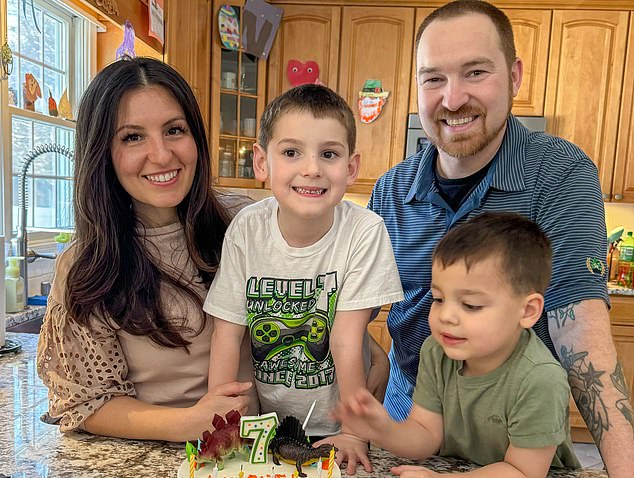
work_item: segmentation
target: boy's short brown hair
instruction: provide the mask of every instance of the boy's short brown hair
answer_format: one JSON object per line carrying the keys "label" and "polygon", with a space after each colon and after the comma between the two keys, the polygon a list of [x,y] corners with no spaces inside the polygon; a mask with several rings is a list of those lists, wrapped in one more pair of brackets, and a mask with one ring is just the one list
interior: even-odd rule
{"label": "boy's short brown hair", "polygon": [[550,281],[552,252],[549,239],[536,223],[516,213],[500,212],[486,212],[450,230],[436,246],[433,256],[433,262],[437,261],[444,267],[450,266],[460,260],[464,260],[467,270],[476,263],[492,257],[499,259],[500,271],[514,291],[519,294],[537,292],[543,295]]}
{"label": "boy's short brown hair", "polygon": [[274,128],[277,121],[282,115],[291,112],[309,112],[316,118],[332,118],[338,120],[346,130],[349,151],[350,155],[354,152],[356,143],[356,126],[353,113],[346,101],[334,91],[325,86],[312,84],[305,84],[293,88],[278,96],[267,105],[260,120],[260,129],[258,139],[258,143],[266,150],[273,135]]}

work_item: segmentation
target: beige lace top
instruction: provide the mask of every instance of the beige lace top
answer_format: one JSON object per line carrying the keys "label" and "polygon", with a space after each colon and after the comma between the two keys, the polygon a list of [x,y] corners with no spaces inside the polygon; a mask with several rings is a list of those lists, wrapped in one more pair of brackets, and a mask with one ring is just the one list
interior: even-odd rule
{"label": "beige lace top", "polygon": [[[55,276],[38,344],[37,369],[40,377],[49,390],[49,414],[54,418],[59,418],[62,431],[74,429],[113,396],[128,395],[149,403],[178,407],[191,406],[206,393],[212,321],[209,317],[201,334],[195,335],[202,319],[200,307],[191,298],[167,283],[161,283],[162,304],[167,316],[180,323],[184,317],[191,332],[184,335],[191,343],[189,355],[184,349],[162,347],[143,336],[135,336],[120,330],[114,322],[106,318],[92,317],[93,330],[89,330],[69,319],[64,302],[66,279],[73,257],[72,246],[57,259]],[[173,275],[182,275],[184,280],[193,279],[193,290],[204,299],[207,289],[197,277],[197,271],[187,252],[182,226],[178,223],[145,231],[150,253],[158,256],[163,269]]]}

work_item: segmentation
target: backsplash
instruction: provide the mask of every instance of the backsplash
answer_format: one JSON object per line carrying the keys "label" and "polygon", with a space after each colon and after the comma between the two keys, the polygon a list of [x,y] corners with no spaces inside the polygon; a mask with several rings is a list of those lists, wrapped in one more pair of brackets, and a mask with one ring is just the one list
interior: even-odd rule
{"label": "backsplash", "polygon": [[619,226],[624,226],[625,231],[634,230],[634,204],[616,203],[605,203],[606,223],[606,227],[608,232]]}

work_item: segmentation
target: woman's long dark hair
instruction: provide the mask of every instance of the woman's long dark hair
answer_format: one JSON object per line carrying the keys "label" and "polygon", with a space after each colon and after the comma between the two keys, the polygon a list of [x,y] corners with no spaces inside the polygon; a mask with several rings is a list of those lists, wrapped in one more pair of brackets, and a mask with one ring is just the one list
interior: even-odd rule
{"label": "woman's long dark hair", "polygon": [[76,235],[74,260],[68,275],[65,301],[72,319],[90,328],[90,316],[95,313],[111,318],[127,333],[147,336],[158,344],[169,347],[186,347],[190,343],[183,337],[184,327],[167,320],[161,305],[159,288],[161,280],[169,282],[183,291],[202,307],[202,299],[191,290],[191,285],[160,270],[145,248],[130,196],[118,181],[112,164],[111,150],[121,99],[126,92],[150,86],[160,86],[170,93],[181,107],[197,147],[198,155],[195,176],[189,193],[177,207],[178,218],[183,225],[188,251],[204,284],[210,285],[219,262],[222,243],[230,215],[219,202],[211,187],[210,157],[202,117],[192,91],[184,79],[172,68],[166,64],[150,58],[136,58],[117,61],[100,71],[88,87],[81,100],[77,120],[75,146],[75,179],[74,202]]}

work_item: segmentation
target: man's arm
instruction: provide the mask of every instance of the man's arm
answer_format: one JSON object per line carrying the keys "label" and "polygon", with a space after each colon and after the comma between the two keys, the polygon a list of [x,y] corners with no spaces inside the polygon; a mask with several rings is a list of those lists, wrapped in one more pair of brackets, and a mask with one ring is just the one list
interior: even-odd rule
{"label": "man's arm", "polygon": [[620,365],[618,361],[611,334],[608,308],[602,300],[592,299],[573,304],[548,312],[549,331],[561,363],[567,372],[572,395],[602,456],[611,478],[631,477],[634,469],[634,416],[632,412],[631,397]]}

